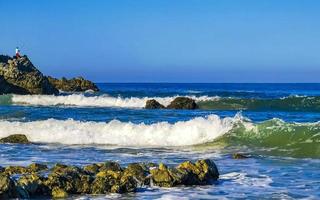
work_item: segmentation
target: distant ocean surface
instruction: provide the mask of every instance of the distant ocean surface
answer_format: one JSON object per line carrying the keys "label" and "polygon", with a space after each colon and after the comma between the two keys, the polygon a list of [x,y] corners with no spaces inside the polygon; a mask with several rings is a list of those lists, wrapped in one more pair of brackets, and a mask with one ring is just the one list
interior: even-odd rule
{"label": "distant ocean surface", "polygon": [[[187,160],[207,158],[214,160],[221,174],[219,181],[215,185],[193,187],[161,188],[146,188],[134,194],[128,194],[87,197],[97,199],[113,198],[134,199],[320,199],[320,84],[213,84],[135,83],[99,83],[100,93],[63,93],[59,96],[43,95],[0,95],[0,138],[13,134],[23,133],[32,141],[40,144],[26,145],[15,145],[1,144],[0,149],[0,161],[2,166],[13,165],[27,165],[34,161],[51,165],[58,162],[67,164],[82,165],[110,160],[118,161],[123,166],[133,162],[162,162],[171,166]],[[195,99],[200,108],[196,110],[147,110],[143,108],[147,99],[154,99],[166,106],[177,96],[185,96]],[[248,159],[238,160],[232,159],[232,153],[245,153],[251,157]]]}

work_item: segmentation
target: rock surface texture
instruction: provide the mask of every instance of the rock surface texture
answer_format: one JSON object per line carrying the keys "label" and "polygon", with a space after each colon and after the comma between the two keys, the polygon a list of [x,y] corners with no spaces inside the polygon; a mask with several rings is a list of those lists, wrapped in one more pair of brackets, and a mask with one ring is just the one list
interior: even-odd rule
{"label": "rock surface texture", "polygon": [[96,92],[99,91],[98,87],[92,82],[83,78],[84,77],[79,77],[70,79],[62,78],[63,79],[58,79],[48,76],[48,79],[51,84],[56,88],[59,90],[67,92],[81,92],[91,90]]}
{"label": "rock surface texture", "polygon": [[0,94],[6,93],[23,94],[58,94],[58,91],[49,81],[30,61],[27,56],[23,56],[20,58],[13,58],[6,56],[0,56]]}
{"label": "rock surface texture", "polygon": [[148,109],[162,109],[166,107],[164,106],[154,99],[150,99],[152,100],[147,100],[146,103],[145,108]]}
{"label": "rock surface texture", "polygon": [[7,137],[3,138],[0,139],[0,143],[14,143],[25,144],[29,144],[30,142],[26,136],[22,134],[13,134],[15,135],[11,135]]}
{"label": "rock surface texture", "polygon": [[64,79],[66,78],[58,79],[54,78],[45,76],[34,66],[27,56],[23,56],[19,58],[13,58],[8,56],[0,55],[0,94],[36,94],[55,95],[59,94],[59,90],[70,92],[81,92],[89,90],[95,91],[99,91],[98,87],[92,82],[81,77],[70,79]]}
{"label": "rock surface texture", "polygon": [[[17,198],[22,198],[22,199],[47,197],[60,198],[65,198],[71,195],[84,194],[93,194],[120,193],[135,192],[139,187],[146,186],[150,187],[154,186],[167,187],[171,187],[183,185],[202,185],[211,184],[218,179],[219,173],[217,168],[213,161],[209,160],[199,160],[194,163],[187,161],[175,167],[169,167],[161,163],[159,165],[152,163],[133,163],[123,168],[117,162],[108,161],[104,163],[97,163],[85,166],[83,168],[61,164],[56,164],[50,170],[46,165],[34,163],[26,167],[18,166],[9,166],[5,168],[0,167],[0,199]],[[12,179],[16,174],[20,177],[15,181]]]}

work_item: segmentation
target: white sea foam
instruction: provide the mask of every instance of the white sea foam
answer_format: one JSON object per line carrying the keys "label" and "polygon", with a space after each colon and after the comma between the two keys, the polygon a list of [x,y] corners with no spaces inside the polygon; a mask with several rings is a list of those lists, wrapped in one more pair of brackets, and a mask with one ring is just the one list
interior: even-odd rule
{"label": "white sea foam", "polygon": [[[154,99],[165,106],[169,105],[172,100],[179,96],[167,97],[131,97],[127,98],[119,97],[112,97],[107,95],[95,96],[86,96],[82,94],[72,94],[64,96],[44,95],[12,95],[12,102],[15,104],[39,105],[44,106],[55,106],[59,105],[70,106],[81,106],[104,107],[116,107],[139,108],[144,108],[146,101],[150,99]],[[202,101],[215,100],[219,97],[214,97],[202,96],[198,97],[192,96],[187,96],[194,99],[197,101]]]}
{"label": "white sea foam", "polygon": [[59,120],[51,119],[40,121],[24,122],[0,121],[0,138],[13,134],[21,133],[26,135],[31,142],[50,143],[77,144],[108,144],[124,146],[180,146],[200,144],[212,141],[218,137],[223,135],[229,131],[237,121],[241,120],[241,116],[229,117],[221,119],[216,115],[210,115],[207,117],[199,117],[186,121],[180,121],[173,124],[166,122],[162,122],[151,124],[136,124],[129,122],[122,122],[114,120],[107,123],[101,122],[86,122],[76,121],[71,119],[67,120]]}

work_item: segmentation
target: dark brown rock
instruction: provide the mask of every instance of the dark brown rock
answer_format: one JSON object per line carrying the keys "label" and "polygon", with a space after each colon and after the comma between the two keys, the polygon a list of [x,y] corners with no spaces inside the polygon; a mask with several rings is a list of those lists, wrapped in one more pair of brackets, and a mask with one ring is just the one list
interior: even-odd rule
{"label": "dark brown rock", "polygon": [[22,134],[13,134],[15,135],[11,135],[7,137],[0,139],[0,143],[14,143],[25,144],[29,144],[30,142],[26,136]]}
{"label": "dark brown rock", "polygon": [[48,76],[48,78],[49,82],[53,85],[59,90],[67,92],[83,92],[89,90],[95,91],[95,92],[99,91],[98,87],[92,82],[83,78],[84,77],[79,77],[70,79],[62,78],[63,79],[58,79]]}
{"label": "dark brown rock", "polygon": [[147,100],[145,107],[147,109],[163,109],[166,107],[164,106],[158,102],[154,99],[150,99],[152,100]]}
{"label": "dark brown rock", "polygon": [[19,58],[13,58],[5,56],[2,56],[0,60],[0,94],[10,93],[21,94],[58,94],[58,91],[49,81],[31,62],[26,55]]}
{"label": "dark brown rock", "polygon": [[192,99],[187,97],[178,97],[174,99],[167,107],[169,109],[197,109],[198,107],[198,106],[195,101],[195,100]]}

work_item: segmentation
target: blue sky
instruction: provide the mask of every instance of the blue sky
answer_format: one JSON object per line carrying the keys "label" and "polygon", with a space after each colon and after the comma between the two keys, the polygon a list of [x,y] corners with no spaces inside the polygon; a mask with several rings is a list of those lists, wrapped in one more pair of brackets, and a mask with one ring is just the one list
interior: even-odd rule
{"label": "blue sky", "polygon": [[23,54],[27,54],[38,68],[46,74],[59,77],[64,76],[69,77],[81,75],[98,82],[319,82],[320,64],[320,1],[316,0],[132,0],[57,0],[53,1],[33,0],[0,0],[0,17],[1,21],[0,42],[0,54],[13,54],[16,46],[20,47]]}

